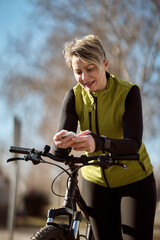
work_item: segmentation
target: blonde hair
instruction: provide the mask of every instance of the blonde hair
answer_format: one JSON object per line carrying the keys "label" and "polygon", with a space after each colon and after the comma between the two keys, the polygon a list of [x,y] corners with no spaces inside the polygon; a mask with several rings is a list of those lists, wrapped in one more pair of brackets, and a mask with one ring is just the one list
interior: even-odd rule
{"label": "blonde hair", "polygon": [[79,57],[82,61],[94,64],[99,68],[100,64],[106,59],[106,55],[104,49],[100,40],[97,36],[93,35],[88,35],[80,39],[76,39],[70,42],[65,43],[64,48],[62,52],[64,56],[66,63],[71,69],[72,67],[72,57],[75,55]]}

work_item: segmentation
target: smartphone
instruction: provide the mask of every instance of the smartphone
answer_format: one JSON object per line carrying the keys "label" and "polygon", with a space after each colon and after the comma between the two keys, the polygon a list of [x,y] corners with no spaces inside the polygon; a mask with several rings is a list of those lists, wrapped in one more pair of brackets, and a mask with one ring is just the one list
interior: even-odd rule
{"label": "smartphone", "polygon": [[73,135],[71,136],[76,136],[76,134],[74,132],[70,131],[71,132],[66,132],[65,134],[60,137],[63,138]]}

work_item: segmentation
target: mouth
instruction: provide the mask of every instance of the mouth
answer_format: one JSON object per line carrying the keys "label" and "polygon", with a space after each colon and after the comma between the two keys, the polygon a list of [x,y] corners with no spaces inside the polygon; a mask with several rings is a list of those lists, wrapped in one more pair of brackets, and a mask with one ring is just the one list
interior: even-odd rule
{"label": "mouth", "polygon": [[92,81],[90,82],[84,83],[84,86],[88,88],[90,88],[94,83],[94,81]]}

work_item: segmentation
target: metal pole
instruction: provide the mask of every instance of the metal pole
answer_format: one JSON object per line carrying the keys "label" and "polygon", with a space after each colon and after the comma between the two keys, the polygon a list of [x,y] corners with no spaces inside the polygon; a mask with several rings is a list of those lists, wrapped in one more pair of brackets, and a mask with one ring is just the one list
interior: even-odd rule
{"label": "metal pole", "polygon": [[[15,222],[16,204],[17,187],[18,183],[19,168],[18,161],[13,163],[15,164],[14,167],[14,177],[12,181],[11,179],[10,192],[9,202],[8,217],[8,223],[7,221],[9,237],[8,239],[11,240],[13,239],[13,233]],[[19,146],[20,144],[20,140],[21,124],[19,120],[15,117],[14,118],[14,144],[15,146]],[[15,156],[16,158],[16,153]]]}

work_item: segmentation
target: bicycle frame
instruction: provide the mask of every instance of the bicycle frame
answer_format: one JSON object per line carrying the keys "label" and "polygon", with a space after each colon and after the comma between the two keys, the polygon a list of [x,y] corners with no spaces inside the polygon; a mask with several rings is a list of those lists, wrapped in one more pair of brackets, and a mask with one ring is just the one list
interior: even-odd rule
{"label": "bicycle frame", "polygon": [[[111,166],[115,165],[123,167],[127,170],[127,165],[120,162],[119,160],[139,160],[139,154],[127,155],[115,155],[105,154],[90,156],[83,155],[80,157],[69,156],[65,157],[59,157],[52,155],[50,152],[49,154],[50,148],[47,144],[42,151],[38,151],[33,148],[33,149],[11,146],[10,151],[11,152],[22,154],[27,154],[22,158],[18,157],[12,158],[7,160],[7,162],[19,160],[32,161],[33,164],[46,163],[59,167],[65,171],[69,176],[67,183],[66,191],[63,204],[61,208],[56,209],[52,208],[48,211],[46,227],[42,229],[46,237],[46,232],[50,227],[51,233],[51,238],[56,234],[58,240],[60,232],[63,236],[61,239],[79,240],[79,237],[82,236],[86,238],[84,239],[90,240],[94,240],[94,238],[91,226],[89,219],[90,212],[90,208],[86,204],[79,191],[77,183],[78,183],[78,170],[82,167],[88,165],[98,165],[103,168],[108,168]],[[82,213],[83,213],[87,221],[86,235],[83,235],[79,235],[79,227],[82,217]],[[40,156],[47,157],[58,162],[62,162],[68,165],[71,173],[62,168],[58,165],[44,160]],[[68,224],[56,223],[55,221],[57,216],[68,216]],[[38,234],[38,238],[34,235],[32,239],[39,239],[39,235],[41,234],[41,229],[36,235]],[[77,204],[81,210],[77,212]],[[92,159],[97,161],[91,162]],[[75,165],[76,163],[82,165]]]}
{"label": "bicycle frame", "polygon": [[[52,208],[48,211],[47,220],[47,225],[51,225],[56,223],[54,223],[56,217],[64,215],[69,217],[69,227],[74,237],[74,239],[78,239],[79,227],[82,217],[82,213],[84,214],[87,221],[86,235],[86,239],[89,240],[94,240],[90,222],[89,219],[89,215],[87,206],[84,200],[79,192],[77,188],[77,183],[78,171],[76,171],[76,167],[73,163],[72,166],[70,164],[71,173],[71,177],[69,177],[63,204],[62,208],[60,208],[56,209]],[[81,210],[82,211],[77,211],[77,204]]]}

